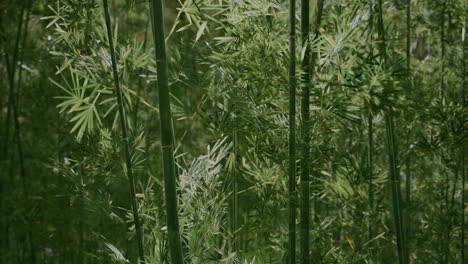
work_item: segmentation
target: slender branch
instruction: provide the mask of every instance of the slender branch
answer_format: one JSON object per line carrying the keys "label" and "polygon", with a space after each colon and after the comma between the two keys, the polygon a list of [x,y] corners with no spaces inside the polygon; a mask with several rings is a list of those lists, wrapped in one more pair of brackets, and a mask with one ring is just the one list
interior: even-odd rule
{"label": "slender branch", "polygon": [[106,25],[111,55],[113,76],[115,84],[115,90],[117,98],[118,110],[123,143],[122,150],[124,152],[130,191],[133,214],[135,225],[138,248],[140,263],[145,263],[144,247],[143,240],[143,232],[139,217],[135,186],[135,182],[133,174],[133,169],[131,159],[130,146],[127,128],[127,123],[124,106],[122,91],[120,87],[119,77],[117,67],[117,63],[113,40],[112,37],[111,25],[109,11],[108,2],[107,0],[103,0],[103,5]]}

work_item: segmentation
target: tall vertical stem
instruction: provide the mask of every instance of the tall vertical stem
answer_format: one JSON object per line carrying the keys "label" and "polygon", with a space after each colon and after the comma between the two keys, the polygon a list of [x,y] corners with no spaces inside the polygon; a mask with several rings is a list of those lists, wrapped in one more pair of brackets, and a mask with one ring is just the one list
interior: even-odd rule
{"label": "tall vertical stem", "polygon": [[[302,89],[301,112],[302,122],[301,137],[302,141],[301,173],[301,241],[301,263],[310,263],[309,243],[310,239],[309,233],[310,221],[310,171],[309,166],[311,122],[310,117],[310,83],[313,65],[315,64],[318,56],[317,52],[313,52],[311,57],[309,30],[310,32],[310,10],[309,0],[301,0],[301,40],[304,51],[304,57],[301,65],[302,69]],[[324,0],[318,0],[317,5],[316,19],[314,27],[315,38],[319,33],[319,27],[321,23]],[[314,177],[314,188],[315,220],[319,219],[317,210],[318,206],[318,192],[317,188],[318,180]]]}
{"label": "tall vertical stem", "polygon": [[369,202],[369,206],[370,214],[369,212],[368,234],[368,238],[369,242],[373,238],[372,219],[374,215],[374,201],[373,178],[373,124],[373,115],[371,110],[369,106],[368,113],[368,140],[367,144],[368,174],[368,178],[369,184],[368,188]]}
{"label": "tall vertical stem", "polygon": [[[310,107],[310,83],[313,64],[317,58],[317,52],[313,52],[311,57],[310,40],[310,17],[310,10],[309,0],[301,0],[301,40],[304,53],[303,61],[301,65],[302,69],[302,80],[301,78],[302,88],[301,113],[302,121],[301,137],[302,141],[301,156],[301,203],[300,207],[301,215],[300,233],[301,263],[305,264],[309,264],[310,260],[309,244],[310,238],[309,234],[310,224],[310,173],[309,164],[311,132]],[[314,38],[318,36],[323,8],[324,0],[318,0],[317,4],[316,21],[314,28]],[[314,186],[315,194],[318,193]],[[316,202],[316,211],[317,211],[317,200]],[[317,220],[317,212],[316,213]]]}
{"label": "tall vertical stem", "polygon": [[[6,61],[10,86],[9,94],[7,115],[6,138],[4,149],[4,155],[8,154],[7,146],[8,146],[9,135],[10,111],[13,111],[13,118],[15,135],[16,139],[20,173],[20,178],[23,191],[23,198],[26,203],[28,200],[29,192],[26,180],[26,171],[23,147],[22,144],[18,110],[19,112],[19,88],[21,84],[21,67],[19,68],[19,72],[16,95],[15,94],[15,76],[18,59],[18,55],[20,59],[20,66],[22,63],[23,55],[26,37],[27,37],[27,28],[29,21],[30,9],[32,2],[27,0],[22,6],[19,24],[18,25],[13,60],[9,65],[8,56],[6,56]],[[29,245],[30,253],[30,263],[36,263],[35,249],[31,227],[29,227],[26,234]],[[24,32],[21,34],[23,22],[23,16],[26,9],[27,14],[25,20]],[[21,37],[23,37],[22,45],[19,44]],[[30,218],[26,216],[26,221],[31,222]],[[21,54],[19,52],[21,46]]]}
{"label": "tall vertical stem", "polygon": [[[238,178],[238,174],[236,168],[237,164],[235,162],[234,164],[232,174],[232,206],[231,231],[233,235],[233,249],[238,255],[239,246],[238,248],[239,242],[239,238],[236,233],[238,229]],[[234,150],[235,159],[237,162],[237,151],[238,147],[237,136],[237,130],[235,130],[233,134]]]}
{"label": "tall vertical stem", "polygon": [[[443,251],[441,255],[443,262],[447,263],[449,257],[450,237],[451,221],[451,217],[449,213],[449,206],[448,202],[449,190],[450,181],[448,171],[446,168],[447,164],[443,164],[444,167],[442,175],[446,176],[445,177],[445,191],[443,192],[444,196],[444,204],[441,204],[441,206],[445,206],[446,212],[446,223],[445,227],[441,229],[441,237],[443,237],[442,248]],[[445,21],[448,4],[448,0],[445,0],[442,4],[441,16],[440,23],[441,35],[440,33],[441,56],[441,60],[440,93],[440,103],[441,111],[444,105],[443,103],[445,96],[445,66],[446,46],[445,42],[446,36]],[[444,159],[444,150],[442,149],[441,157]]]}
{"label": "tall vertical stem", "polygon": [[[402,217],[401,196],[400,178],[399,174],[397,153],[398,154],[393,122],[393,117],[392,108],[386,110],[385,115],[386,129],[387,145],[387,149],[389,160],[389,173],[392,190],[392,199],[394,223],[396,232],[398,256],[400,264],[407,264],[407,258]],[[386,43],[383,14],[382,0],[378,0],[378,33],[380,46],[379,51],[384,61],[386,61]]]}
{"label": "tall vertical stem", "polygon": [[[373,166],[374,168],[373,159],[373,116],[371,104],[369,101],[367,112],[368,137],[367,144],[367,151],[368,173],[368,186],[369,208],[368,235],[368,240],[371,241],[373,237],[372,221],[374,214],[374,206],[373,208],[374,201],[373,178]],[[374,20],[374,0],[371,0],[370,3],[369,32],[368,37],[369,41],[373,42],[373,34],[374,26],[373,28]],[[370,57],[373,58],[373,45],[370,45]]]}
{"label": "tall vertical stem", "polygon": [[407,259],[405,251],[405,243],[404,238],[402,218],[401,195],[397,156],[396,143],[394,137],[394,131],[392,113],[387,110],[385,119],[386,123],[388,156],[389,156],[389,173],[391,182],[392,190],[392,199],[394,222],[397,240],[397,245],[399,261],[400,264],[404,264],[407,263]]}
{"label": "tall vertical stem", "polygon": [[410,203],[411,195],[410,197],[411,189],[411,158],[408,154],[408,156],[406,159],[406,171],[405,190],[406,194],[405,201],[406,201],[405,206],[405,219],[404,223],[405,229],[405,241],[407,258],[407,263],[410,263],[410,247],[409,245],[410,241],[409,236],[411,232],[410,231]]}
{"label": "tall vertical stem", "polygon": [[[463,264],[465,259],[465,210],[464,212],[465,206],[465,151],[464,144],[461,144],[460,148],[461,170],[461,235],[460,239],[461,253],[461,264]],[[467,19],[465,16],[465,20],[463,28],[462,37],[462,48],[463,52],[462,59],[463,59],[462,66],[462,74],[463,78],[461,102],[463,110],[465,109],[465,93],[467,84],[466,77],[467,73],[466,68],[466,49],[467,49],[465,36],[466,32],[466,27]],[[461,139],[465,138],[464,135],[465,129],[465,125],[463,122],[462,128],[462,132]],[[465,111],[462,111],[462,120],[465,120]]]}
{"label": "tall vertical stem", "polygon": [[301,264],[310,264],[309,242],[310,216],[310,200],[309,165],[310,123],[309,117],[310,107],[310,62],[309,19],[309,0],[301,0],[301,40],[302,46],[305,51],[302,63],[302,86],[301,115],[302,119],[301,140],[301,173],[300,177],[301,183],[301,189],[300,220],[300,234]]}
{"label": "tall vertical stem", "polygon": [[[13,106],[13,114],[15,131],[15,135],[17,142],[17,148],[19,161],[20,173],[23,191],[24,200],[27,201],[30,196],[28,188],[26,181],[26,169],[25,164],[24,153],[22,145],[21,134],[20,129],[18,109],[19,107],[15,97],[13,96],[12,102]],[[35,251],[33,237],[32,232],[29,225],[27,233],[27,239],[29,243],[31,258],[31,263],[35,263]],[[29,217],[26,217],[27,221],[30,222]]]}
{"label": "tall vertical stem", "polygon": [[288,255],[288,264],[296,264],[296,215],[297,199],[296,176],[296,100],[296,27],[296,21],[295,17],[296,5],[296,0],[290,0],[289,15],[290,36],[289,37],[289,57],[290,61],[289,68],[289,232]]}
{"label": "tall vertical stem", "polygon": [[127,128],[127,123],[122,92],[120,85],[117,67],[117,63],[114,46],[112,35],[111,26],[108,3],[108,0],[103,0],[103,5],[108,38],[109,42],[111,57],[113,74],[115,85],[115,91],[117,98],[119,117],[123,143],[122,150],[124,153],[127,170],[131,199],[134,220],[137,240],[140,263],[145,263],[143,239],[143,232],[139,217],[137,200],[136,197],[135,182],[133,174],[132,162],[131,161],[130,145]]}
{"label": "tall vertical stem", "polygon": [[178,206],[176,186],[177,171],[175,167],[175,162],[173,152],[175,143],[173,139],[174,135],[171,112],[168,82],[168,66],[164,33],[164,24],[163,9],[161,0],[151,0],[152,5],[153,33],[155,47],[157,70],[158,79],[157,80],[159,97],[160,111],[161,139],[163,158],[163,163],[165,191],[166,207],[168,234],[168,240],[172,263],[177,264],[181,264],[185,261],[183,259],[178,216]]}
{"label": "tall vertical stem", "polygon": [[[320,197],[319,190],[319,183],[318,174],[314,174],[313,180],[313,184],[312,191],[313,189],[314,211],[314,220],[317,224],[319,221],[319,216],[320,204],[319,195]],[[314,34],[313,36],[314,40],[318,38],[319,34],[319,28],[321,24],[321,20],[324,2],[324,0],[318,0],[317,4],[315,22],[313,29]],[[312,69],[317,66],[318,60],[318,53],[316,48],[312,52],[312,56],[309,68],[310,70],[310,74],[313,74]],[[309,125],[310,127],[310,122]]]}
{"label": "tall vertical stem", "polygon": [[445,22],[446,2],[444,2],[443,5],[441,12],[441,17],[440,21],[441,33],[440,37],[441,45],[441,63],[440,61],[441,66],[440,87],[440,104],[442,107],[442,102],[444,97],[445,83],[444,72],[445,74],[445,55],[446,51],[445,46]]}
{"label": "tall vertical stem", "polygon": [[[405,205],[405,241],[407,257],[407,263],[410,263],[409,250],[409,245],[410,223],[409,225],[410,219],[409,215],[410,199],[411,182],[410,175],[410,146],[408,145],[408,154],[406,158],[406,177],[405,184],[406,182],[405,190],[406,194]],[[409,94],[411,90],[411,59],[410,49],[411,35],[411,0],[407,0],[406,7],[406,58],[407,80],[407,89],[406,93]],[[408,144],[410,145],[410,140],[408,140]]]}
{"label": "tall vertical stem", "polygon": [[[18,76],[17,91],[17,95],[12,97],[13,113],[15,129],[15,134],[17,141],[17,149],[19,158],[20,170],[20,174],[23,187],[24,197],[26,202],[28,198],[29,189],[27,185],[27,181],[25,161],[23,148],[22,143],[20,126],[19,119],[19,103],[22,78],[22,66],[24,55],[24,51],[26,44],[26,40],[28,32],[28,27],[30,15],[31,5],[32,7],[32,1],[26,1],[27,8],[23,36],[23,40],[21,46],[20,58],[19,60],[20,64]],[[35,252],[34,239],[31,228],[29,228],[27,232],[27,239],[29,243],[31,260],[30,260],[32,264],[36,263],[36,256]],[[27,218],[28,222],[32,222],[31,221],[28,216]],[[12,65],[14,69],[17,65]]]}
{"label": "tall vertical stem", "polygon": [[411,87],[411,64],[410,66],[411,60],[411,56],[410,52],[411,52],[410,48],[411,38],[411,0],[407,0],[406,7],[406,60],[407,80],[407,89],[409,90]]}
{"label": "tall vertical stem", "polygon": [[19,17],[19,21],[17,29],[17,33],[15,43],[13,54],[12,62],[9,63],[7,54],[5,54],[6,64],[10,64],[9,81],[9,90],[7,108],[7,112],[5,128],[5,136],[3,149],[2,154],[2,158],[6,158],[8,154],[8,150],[10,134],[11,111],[14,93],[14,83],[16,67],[17,62],[18,58],[19,47],[21,35],[21,31],[23,22],[23,17],[25,10],[25,4],[23,4],[21,8],[21,12]]}

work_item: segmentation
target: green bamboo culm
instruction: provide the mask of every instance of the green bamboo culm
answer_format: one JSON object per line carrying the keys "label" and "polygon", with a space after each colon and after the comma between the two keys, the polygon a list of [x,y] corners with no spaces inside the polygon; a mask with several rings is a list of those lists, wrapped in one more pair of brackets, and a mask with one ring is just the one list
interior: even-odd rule
{"label": "green bamboo culm", "polygon": [[[368,240],[371,241],[373,237],[372,221],[374,216],[374,211],[373,207],[374,201],[373,178],[373,169],[374,165],[373,156],[373,116],[372,109],[370,101],[368,104],[367,121],[368,128],[367,149],[368,175],[368,186],[369,208],[368,235]],[[368,38],[371,43],[373,39],[373,35],[374,11],[373,13],[374,5],[374,0],[371,0],[369,4],[370,11],[369,26],[369,31]],[[370,45],[370,56],[373,57],[373,50],[374,46]]]}
{"label": "green bamboo culm", "polygon": [[[407,264],[407,256],[405,242],[403,222],[402,215],[400,179],[398,166],[397,149],[397,144],[396,142],[393,122],[393,117],[392,108],[385,110],[386,140],[387,138],[387,149],[389,161],[389,174],[392,192],[392,202],[394,223],[397,241],[397,248],[399,263],[402,264]],[[384,61],[386,61],[386,43],[383,16],[382,0],[378,0],[378,24],[379,48],[380,56],[382,56]]]}
{"label": "green bamboo culm", "polygon": [[137,200],[136,197],[135,183],[132,166],[129,140],[127,128],[127,124],[122,93],[120,86],[119,77],[117,69],[117,63],[112,35],[111,26],[108,3],[108,0],[103,0],[103,5],[108,38],[109,42],[111,56],[112,68],[115,86],[115,91],[117,98],[118,109],[123,145],[122,143],[122,148],[125,158],[125,162],[127,169],[127,173],[129,184],[133,214],[135,226],[139,257],[140,263],[145,263],[144,247],[143,242],[143,232],[139,217]]}
{"label": "green bamboo culm", "polygon": [[[311,132],[310,107],[310,84],[312,72],[311,70],[315,64],[318,56],[317,51],[311,54],[310,39],[309,33],[310,29],[310,7],[309,0],[301,0],[301,36],[302,48],[304,51],[304,56],[301,65],[302,71],[301,86],[302,84],[301,113],[302,120],[301,135],[302,146],[301,151],[301,176],[300,174],[301,188],[300,219],[300,240],[301,264],[308,264],[310,261],[310,256],[309,245],[310,237],[309,233],[310,227],[310,171],[309,164]],[[324,2],[324,0],[317,0],[316,19],[314,27],[314,38],[318,37]],[[316,188],[318,181],[314,179],[314,199],[317,199],[318,190]],[[315,219],[318,219],[318,200],[315,200]]]}
{"label": "green bamboo culm", "polygon": [[13,102],[13,97],[15,92],[14,85],[15,74],[18,57],[19,48],[21,36],[21,32],[23,21],[23,17],[25,10],[25,4],[23,4],[21,9],[20,18],[18,25],[17,32],[13,54],[12,62],[10,64],[7,53],[5,53],[5,57],[6,63],[11,65],[8,73],[9,83],[9,90],[8,97],[6,118],[5,129],[5,139],[2,152],[2,159],[6,159],[8,155],[9,140],[10,136],[10,131],[11,113]]}
{"label": "green bamboo culm", "polygon": [[411,0],[407,0],[406,5],[406,60],[407,80],[407,85],[408,93],[411,88],[411,37]]}
{"label": "green bamboo culm", "polygon": [[[315,174],[313,178],[312,191],[313,189],[314,213],[314,219],[315,223],[319,223],[320,204],[319,195],[320,197],[320,192],[319,188],[320,180],[317,176],[319,174]],[[322,12],[323,10],[324,0],[318,0],[316,9],[315,18],[315,22],[313,30],[314,33],[313,38],[313,42],[318,38],[320,33],[319,29],[321,24]],[[309,69],[312,69],[316,67],[318,63],[318,53],[316,48],[312,52],[311,60],[310,64]],[[312,77],[313,72],[310,72]]]}
{"label": "green bamboo culm", "polygon": [[[23,196],[25,201],[28,201],[30,194],[30,189],[27,181],[26,162],[23,146],[22,139],[21,128],[19,120],[20,99],[20,95],[22,80],[22,69],[20,66],[18,69],[17,91],[17,95],[12,97],[13,114],[15,131],[15,135],[17,143],[17,149],[19,161],[20,171],[20,175],[23,188]],[[23,65],[24,53],[25,47],[28,34],[28,25],[29,23],[32,5],[32,1],[30,0],[26,2],[27,7],[26,16],[24,24],[23,40],[22,41],[20,54],[19,65]],[[30,251],[30,264],[36,264],[36,257],[34,239],[33,233],[31,229],[28,229],[27,234],[27,240],[29,245]],[[25,218],[29,224],[33,221],[30,216],[26,216]],[[16,64],[11,67],[16,68]],[[10,75],[13,77],[15,75]]]}
{"label": "green bamboo culm", "polygon": [[[7,132],[9,132],[10,111],[12,111],[14,128],[14,136],[16,139],[16,144],[19,164],[20,178],[22,189],[22,195],[25,202],[29,201],[30,194],[27,182],[26,168],[20,123],[19,122],[19,96],[22,77],[22,68],[18,67],[18,78],[15,90],[15,77],[16,69],[19,60],[20,65],[22,64],[24,53],[24,49],[26,41],[32,1],[25,1],[22,6],[19,24],[18,25],[13,58],[11,64],[9,61],[8,56],[6,56],[7,71],[10,88],[9,93],[7,128],[6,126]],[[30,257],[29,262],[33,264],[36,263],[36,258],[33,234],[31,228],[28,228],[26,234],[26,240],[28,244],[30,252]],[[30,227],[32,219],[26,214],[24,218]],[[23,15],[26,11],[26,16],[24,19],[24,29],[23,26]],[[8,144],[9,133],[7,135],[6,147]],[[5,154],[9,153],[8,152],[7,148],[5,148]],[[21,37],[23,38],[20,46],[20,41]],[[21,34],[21,30],[25,31]]]}
{"label": "green bamboo culm", "polygon": [[[461,254],[461,264],[463,264],[465,259],[465,206],[465,153],[464,142],[463,140],[460,148],[461,172],[461,218],[460,224],[461,228],[460,245],[461,249],[460,256]],[[466,77],[467,73],[466,68],[466,50],[467,50],[465,34],[466,34],[466,28],[467,18],[465,17],[464,25],[462,31],[462,48],[463,52],[462,59],[463,60],[462,65],[462,70],[463,82],[462,86],[461,103],[464,110],[466,103],[465,100],[466,96],[465,92],[467,88],[467,82]],[[463,123],[461,139],[465,139],[464,135],[465,127]],[[466,112],[462,110],[462,120],[466,120],[465,114]]]}
{"label": "green bamboo culm", "polygon": [[371,110],[369,106],[367,119],[368,125],[368,131],[367,150],[368,172],[368,185],[369,207],[370,213],[369,212],[368,234],[368,241],[372,240],[373,236],[372,222],[374,214],[374,201],[373,178],[373,123],[373,115]]}
{"label": "green bamboo culm", "polygon": [[289,57],[290,61],[289,68],[289,231],[288,254],[288,264],[296,264],[296,218],[297,198],[296,175],[296,52],[296,21],[295,17],[296,7],[296,0],[290,0],[289,15],[290,36],[289,37]]}
{"label": "green bamboo culm", "polygon": [[[408,141],[408,153],[406,159],[406,177],[405,184],[406,182],[405,190],[406,194],[405,203],[405,219],[404,223],[405,227],[405,240],[407,259],[407,263],[410,263],[409,249],[409,245],[410,225],[410,213],[409,209],[410,205],[411,176],[411,167],[410,152],[409,139]],[[407,94],[409,95],[412,87],[411,76],[411,0],[407,0],[406,5],[406,54],[407,86]]]}
{"label": "green bamboo culm", "polygon": [[[450,183],[449,176],[447,170],[447,165],[444,164],[441,174],[445,176],[445,191],[442,191],[444,198],[441,202],[441,211],[444,207],[446,210],[446,215],[448,220],[443,228],[441,228],[441,246],[442,250],[441,259],[442,263],[447,263],[449,257],[450,243],[450,239],[451,219],[449,206],[448,202],[449,188]],[[444,0],[442,6],[440,13],[440,47],[441,51],[440,64],[441,69],[440,72],[440,83],[439,100],[441,111],[443,111],[445,98],[445,72],[446,67],[445,63],[446,51],[446,34],[445,21],[449,0]],[[444,154],[444,151],[442,148],[440,154],[443,158]],[[451,28],[447,28],[448,31]]]}
{"label": "green bamboo culm", "polygon": [[440,36],[441,48],[441,60],[440,64],[441,66],[440,87],[440,105],[442,106],[445,90],[445,56],[446,52],[445,41],[445,21],[446,13],[447,1],[444,1],[441,12],[441,18],[440,22],[441,32]]}
{"label": "green bamboo culm", "polygon": [[402,213],[401,200],[401,195],[398,165],[396,145],[394,134],[393,119],[392,114],[389,109],[385,114],[387,145],[387,150],[389,158],[389,174],[391,183],[392,195],[392,201],[394,222],[396,234],[397,242],[397,247],[399,262],[401,264],[407,264],[406,250],[403,231]]}
{"label": "green bamboo culm", "polygon": [[[231,216],[231,222],[232,244],[232,250],[238,254],[239,246],[239,238],[236,233],[238,226],[238,213],[239,215],[238,206],[238,173],[236,169],[236,161],[234,163],[231,176],[232,186],[232,195],[231,200],[232,206],[231,211],[232,209]],[[237,142],[238,136],[237,138],[238,132],[235,130],[232,137],[233,139],[233,153],[237,160],[238,140]]]}
{"label": "green bamboo culm", "polygon": [[301,82],[302,86],[301,111],[302,122],[301,133],[301,171],[300,179],[301,185],[300,221],[300,248],[301,256],[300,263],[305,264],[309,264],[310,260],[309,243],[310,239],[309,235],[310,225],[310,195],[309,164],[310,124],[310,53],[309,30],[310,24],[309,19],[310,11],[309,0],[301,0],[301,41],[303,49],[305,49],[302,65],[302,77]]}
{"label": "green bamboo culm", "polygon": [[151,0],[151,7],[153,23],[153,34],[155,47],[157,70],[157,80],[160,109],[161,141],[163,157],[163,166],[167,220],[168,234],[168,240],[171,259],[173,264],[180,264],[184,263],[180,235],[178,215],[178,206],[176,186],[177,171],[175,167],[175,162],[173,153],[174,149],[174,143],[173,139],[174,135],[171,112],[168,82],[168,70],[164,30],[164,24],[163,9],[161,0]]}

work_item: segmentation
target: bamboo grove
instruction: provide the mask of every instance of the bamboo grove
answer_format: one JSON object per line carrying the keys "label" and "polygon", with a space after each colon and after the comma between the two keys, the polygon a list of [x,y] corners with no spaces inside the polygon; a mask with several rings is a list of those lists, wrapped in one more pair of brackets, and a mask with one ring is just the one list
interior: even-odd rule
{"label": "bamboo grove", "polygon": [[186,264],[237,263],[241,264],[412,263],[466,264],[465,122],[468,4],[467,0],[165,0],[5,0],[0,2],[0,211],[0,263],[107,263]]}

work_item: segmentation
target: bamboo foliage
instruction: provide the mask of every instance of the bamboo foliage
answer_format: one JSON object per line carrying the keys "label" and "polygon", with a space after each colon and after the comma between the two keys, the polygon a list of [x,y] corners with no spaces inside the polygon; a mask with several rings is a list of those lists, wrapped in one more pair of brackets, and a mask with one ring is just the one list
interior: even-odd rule
{"label": "bamboo foliage", "polygon": [[156,57],[156,61],[158,78],[157,82],[158,88],[160,112],[161,138],[161,144],[163,156],[163,163],[164,183],[166,207],[168,235],[169,248],[173,264],[180,264],[184,263],[182,252],[178,215],[178,206],[176,186],[177,171],[175,165],[174,154],[174,133],[172,124],[172,120],[169,89],[168,82],[168,64],[167,60],[165,39],[164,32],[164,25],[163,8],[161,0],[151,0],[151,7],[153,23],[153,33]]}
{"label": "bamboo foliage", "polygon": [[[466,200],[464,196],[464,121],[465,53],[466,44],[463,31],[466,5],[463,1],[366,0],[360,1],[325,1],[212,0],[150,1],[149,7],[140,1],[114,0],[103,10],[103,1],[66,0],[60,1],[34,0],[29,27],[26,8],[22,13],[18,51],[14,52],[22,1],[0,1],[0,37],[2,61],[0,65],[1,114],[0,178],[2,213],[0,263],[31,263],[34,253],[37,263],[131,263],[251,264],[256,263],[407,263],[435,259],[442,263],[464,263]],[[5,126],[8,112],[10,116],[8,138]],[[13,79],[14,93],[7,94]],[[153,36],[155,46],[145,43]],[[162,29],[172,28],[167,37]],[[151,97],[161,102],[151,104]]]}
{"label": "bamboo foliage", "polygon": [[143,242],[143,232],[138,211],[138,206],[135,185],[135,180],[133,174],[133,169],[132,160],[130,149],[130,142],[127,127],[127,123],[123,98],[119,80],[119,76],[117,68],[117,62],[116,58],[110,19],[109,9],[107,0],[103,0],[103,5],[109,45],[111,56],[112,68],[113,74],[119,114],[119,118],[122,137],[122,151],[125,157],[126,170],[129,182],[130,196],[131,201],[136,233],[140,263],[145,263],[144,247]]}

